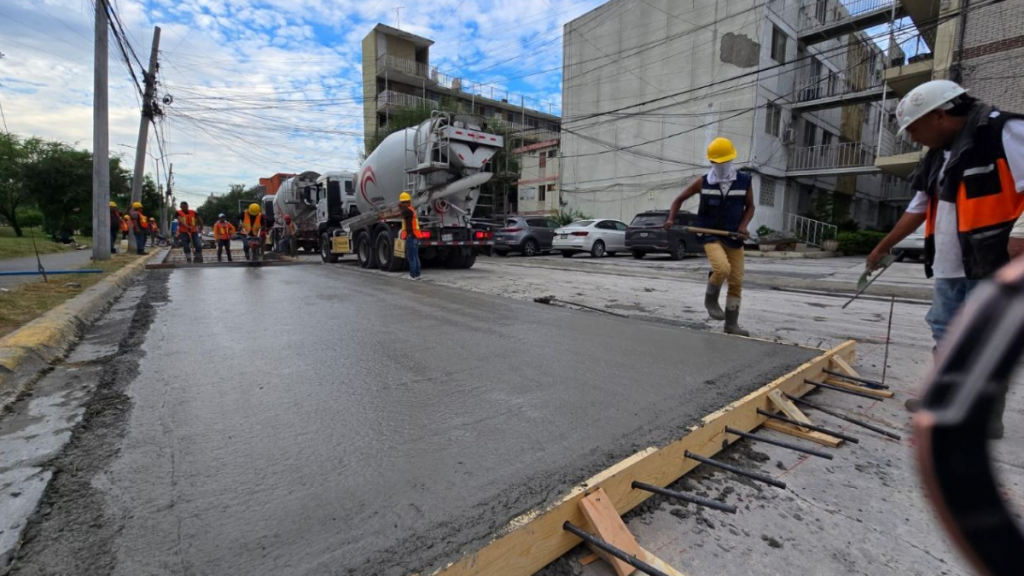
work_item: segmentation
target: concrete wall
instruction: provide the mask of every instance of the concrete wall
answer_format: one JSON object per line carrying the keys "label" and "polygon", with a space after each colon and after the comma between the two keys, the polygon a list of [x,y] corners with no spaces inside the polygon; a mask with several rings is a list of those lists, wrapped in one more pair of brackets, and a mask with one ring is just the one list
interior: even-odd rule
{"label": "concrete wall", "polygon": [[[518,192],[518,206],[517,213],[522,215],[551,214],[558,212],[559,208],[559,185],[558,181],[560,161],[558,156],[559,148],[557,144],[551,145],[524,152],[521,157],[521,172],[520,179],[517,184]],[[546,187],[544,201],[540,197],[540,186]]]}
{"label": "concrete wall", "polygon": [[1020,65],[1024,60],[1024,0],[1006,0],[999,3],[968,11],[964,37],[964,50],[962,55],[957,53],[962,59],[962,84],[969,88],[971,94],[1008,111],[1024,112],[1024,76],[1020,71]]}
{"label": "concrete wall", "polygon": [[362,62],[364,113],[364,142],[369,140],[376,131],[377,123],[376,107],[377,103],[377,60],[378,56],[377,47],[376,31],[372,31],[362,40]]}

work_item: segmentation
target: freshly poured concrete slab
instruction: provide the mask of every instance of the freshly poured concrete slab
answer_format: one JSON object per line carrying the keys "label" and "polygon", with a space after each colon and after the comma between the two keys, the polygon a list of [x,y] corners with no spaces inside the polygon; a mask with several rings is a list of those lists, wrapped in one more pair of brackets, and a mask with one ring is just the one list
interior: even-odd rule
{"label": "freshly poured concrete slab", "polygon": [[516,516],[558,500],[570,487],[640,449],[681,437],[688,425],[816,356],[815,351],[515,301],[389,277],[326,266],[266,269],[177,270],[169,278],[169,303],[160,308],[144,346],[139,376],[128,391],[134,403],[118,458],[99,484],[108,495],[110,519],[124,524],[113,546],[117,574],[404,574],[426,572],[481,546]]}

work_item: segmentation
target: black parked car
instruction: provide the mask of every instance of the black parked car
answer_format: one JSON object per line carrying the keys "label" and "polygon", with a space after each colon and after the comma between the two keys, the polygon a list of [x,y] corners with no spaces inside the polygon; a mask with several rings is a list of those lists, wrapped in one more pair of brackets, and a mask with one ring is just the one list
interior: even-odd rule
{"label": "black parked car", "polygon": [[669,210],[645,211],[636,215],[626,230],[625,243],[636,259],[641,259],[649,253],[668,253],[673,260],[681,260],[687,252],[696,252],[700,250],[701,244],[695,233],[680,230],[680,226],[693,226],[696,215],[690,212],[682,211],[676,214],[675,227],[667,230],[662,228],[668,216]]}

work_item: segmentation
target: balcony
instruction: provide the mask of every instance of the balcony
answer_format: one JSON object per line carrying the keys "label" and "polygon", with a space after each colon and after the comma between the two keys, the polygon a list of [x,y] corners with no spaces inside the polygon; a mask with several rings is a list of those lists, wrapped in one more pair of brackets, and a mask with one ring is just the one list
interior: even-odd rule
{"label": "balcony", "polygon": [[875,154],[873,147],[857,142],[845,142],[833,144],[795,147],[791,147],[788,154],[787,177],[799,177],[859,175],[877,173],[879,169],[874,166]]}
{"label": "balcony", "polygon": [[914,88],[932,79],[934,64],[934,54],[924,54],[912,58],[905,65],[901,59],[894,66],[886,70],[884,75],[885,81],[889,86],[895,96],[902,98]]}
{"label": "balcony", "polygon": [[377,98],[377,111],[391,110],[397,108],[418,108],[423,107],[435,110],[440,108],[439,103],[429,99],[388,90],[380,93]]}
{"label": "balcony", "polygon": [[893,19],[894,3],[895,5],[895,18],[902,18],[905,14],[902,0],[854,0],[847,2],[840,2],[836,0],[806,0],[799,8],[799,30],[798,40],[807,44],[816,44],[851,33],[889,22]]}
{"label": "balcony", "polygon": [[837,72],[829,72],[805,78],[798,82],[799,87],[795,92],[793,110],[807,112],[843,106],[882,101],[884,89],[881,73],[864,68]]}
{"label": "balcony", "polygon": [[914,191],[912,190],[908,181],[902,179],[888,178],[884,178],[881,188],[880,195],[880,201],[885,202],[900,203],[909,201],[914,195]]}

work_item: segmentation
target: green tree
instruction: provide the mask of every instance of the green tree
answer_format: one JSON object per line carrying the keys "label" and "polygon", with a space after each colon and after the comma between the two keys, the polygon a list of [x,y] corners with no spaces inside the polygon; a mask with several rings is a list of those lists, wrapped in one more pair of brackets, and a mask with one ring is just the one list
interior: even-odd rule
{"label": "green tree", "polygon": [[198,215],[209,225],[217,219],[220,213],[226,214],[229,221],[234,222],[239,217],[239,203],[259,200],[258,186],[247,187],[241,184],[232,184],[225,195],[214,195],[209,198],[196,210]]}
{"label": "green tree", "polygon": [[31,197],[24,185],[24,172],[32,151],[40,145],[41,141],[37,138],[22,142],[18,136],[4,132],[0,137],[0,214],[13,228],[17,237],[22,237],[23,233],[19,219],[20,208],[31,204]]}
{"label": "green tree", "polygon": [[64,143],[55,141],[45,141],[32,153],[23,173],[23,184],[29,191],[44,219],[44,230],[50,234],[56,234],[64,230],[81,230],[87,235],[91,234],[92,170],[92,155],[89,151],[77,150]]}

